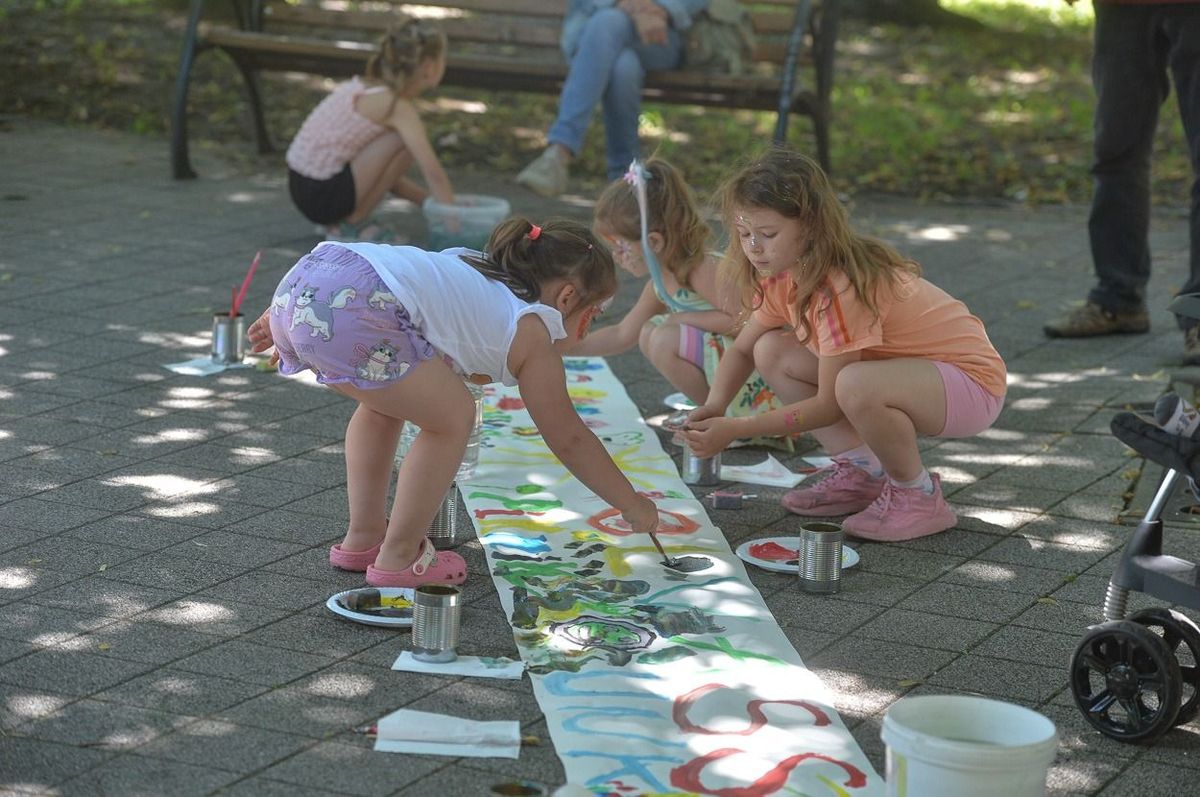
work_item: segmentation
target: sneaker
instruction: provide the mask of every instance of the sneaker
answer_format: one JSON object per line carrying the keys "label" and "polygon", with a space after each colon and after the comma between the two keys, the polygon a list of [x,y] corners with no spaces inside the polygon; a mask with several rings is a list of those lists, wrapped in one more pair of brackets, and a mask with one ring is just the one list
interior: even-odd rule
{"label": "sneaker", "polygon": [[1089,301],[1044,325],[1044,333],[1050,337],[1076,338],[1115,334],[1138,334],[1148,332],[1150,327],[1148,313],[1144,307],[1126,311],[1111,311]]}
{"label": "sneaker", "polygon": [[1194,326],[1185,331],[1184,352],[1182,360],[1182,364],[1186,366],[1200,365],[1200,326]]}
{"label": "sneaker", "polygon": [[819,482],[809,487],[794,489],[784,494],[780,503],[790,512],[806,517],[834,517],[862,511],[871,505],[880,495],[888,479],[874,476],[846,461],[834,460],[832,470]]}
{"label": "sneaker", "polygon": [[931,474],[934,488],[932,494],[926,494],[922,488],[901,488],[888,480],[878,498],[864,510],[845,519],[842,524],[845,534],[858,538],[881,542],[900,542],[939,533],[955,526],[958,519],[946,502],[942,494],[939,475]]}
{"label": "sneaker", "polygon": [[547,147],[542,154],[522,170],[515,179],[517,183],[544,197],[556,197],[566,191],[568,179],[568,167],[566,159],[559,147],[551,145]]}

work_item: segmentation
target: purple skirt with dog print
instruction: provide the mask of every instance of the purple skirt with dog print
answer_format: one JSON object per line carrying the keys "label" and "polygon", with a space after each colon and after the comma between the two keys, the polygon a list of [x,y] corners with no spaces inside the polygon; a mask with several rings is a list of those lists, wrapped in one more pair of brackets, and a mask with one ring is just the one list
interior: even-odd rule
{"label": "purple skirt with dog print", "polygon": [[279,370],[288,375],[310,368],[321,384],[350,383],[362,389],[382,388],[402,378],[410,368],[437,355],[435,350],[412,324],[408,312],[389,291],[369,262],[354,252],[337,246],[324,246],[302,257],[277,286],[270,312],[270,330],[280,357]]}

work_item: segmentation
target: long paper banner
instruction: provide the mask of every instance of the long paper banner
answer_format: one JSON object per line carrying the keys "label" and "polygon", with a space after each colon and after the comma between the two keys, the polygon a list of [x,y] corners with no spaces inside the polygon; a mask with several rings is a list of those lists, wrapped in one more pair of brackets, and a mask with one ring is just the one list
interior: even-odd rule
{"label": "long paper banner", "polygon": [[577,411],[602,440],[628,479],[657,502],[663,522],[658,535],[670,557],[707,557],[709,568],[684,574],[665,567],[646,534],[632,534],[618,513],[576,481],[544,444],[515,389],[494,389],[485,398],[483,446],[476,476],[459,486],[487,555],[489,565],[569,782],[585,785],[598,795],[717,795],[724,797],[783,795],[854,797],[882,794],[884,785],[836,713],[826,688],[802,663],[719,530],[711,522],[607,365],[599,358],[566,359],[570,392]]}

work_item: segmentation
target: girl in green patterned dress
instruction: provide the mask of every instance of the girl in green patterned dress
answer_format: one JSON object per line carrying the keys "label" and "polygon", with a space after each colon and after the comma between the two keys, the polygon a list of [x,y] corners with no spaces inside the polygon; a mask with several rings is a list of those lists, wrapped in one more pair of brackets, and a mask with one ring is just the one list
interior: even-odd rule
{"label": "girl in green patterned dress", "polygon": [[[663,159],[652,158],[643,165],[635,163],[627,176],[610,184],[600,195],[594,213],[593,225],[597,235],[611,246],[617,265],[637,278],[654,276],[643,253],[641,223],[636,186],[638,168],[645,181],[647,225],[646,244],[661,265],[660,279],[648,279],[635,305],[619,322],[593,331],[570,353],[585,356],[609,356],[619,354],[637,345],[652,365],[679,391],[698,406],[703,404],[708,394],[710,380],[721,357],[744,320],[739,299],[732,285],[718,279],[719,254],[706,250],[712,232],[699,211],[692,193],[679,171]],[[727,411],[730,416],[746,416],[778,407],[775,397],[757,372],[752,373]]]}

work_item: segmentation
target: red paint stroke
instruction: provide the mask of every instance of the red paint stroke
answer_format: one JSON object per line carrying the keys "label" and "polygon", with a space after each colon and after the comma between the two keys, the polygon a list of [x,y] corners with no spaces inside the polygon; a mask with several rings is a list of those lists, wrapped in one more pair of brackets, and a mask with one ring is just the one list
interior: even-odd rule
{"label": "red paint stroke", "polygon": [[[631,527],[621,516],[620,511],[614,508],[609,508],[588,518],[588,523],[599,531],[620,536],[627,536],[633,533]],[[682,535],[689,534],[697,530],[699,526],[696,522],[681,514],[659,509],[659,524],[656,531],[657,535]]]}
{"label": "red paint stroke", "polygon": [[776,703],[797,706],[805,709],[813,715],[815,728],[831,724],[829,716],[819,708],[806,701],[798,700],[775,700],[755,699],[747,703],[746,712],[751,721],[749,727],[740,731],[715,731],[695,724],[688,719],[688,713],[693,705],[704,695],[714,690],[726,688],[723,684],[711,683],[699,687],[676,698],[673,707],[673,720],[684,732],[708,735],[751,735],[769,723],[762,709],[762,705]]}
{"label": "red paint stroke", "polygon": [[476,518],[481,519],[495,515],[514,516],[523,515],[540,516],[545,514],[545,512],[537,511],[529,511],[518,509],[476,509],[474,512]]}
{"label": "red paint stroke", "polygon": [[713,751],[671,771],[671,785],[682,790],[717,797],[763,797],[779,790],[786,783],[792,770],[807,759],[823,760],[841,767],[846,771],[848,778],[843,785],[849,788],[861,788],[867,784],[866,774],[852,765],[826,755],[815,753],[806,753],[788,757],[747,787],[733,787],[710,789],[701,784],[700,775],[707,765],[722,758],[745,752],[735,748],[724,748]]}
{"label": "red paint stroke", "polygon": [[524,409],[525,405],[521,398],[513,397],[503,397],[497,403],[497,408],[503,410],[519,410]]}
{"label": "red paint stroke", "polygon": [[798,549],[791,549],[773,542],[751,544],[748,549],[751,556],[760,559],[770,561],[784,561],[798,558]]}

